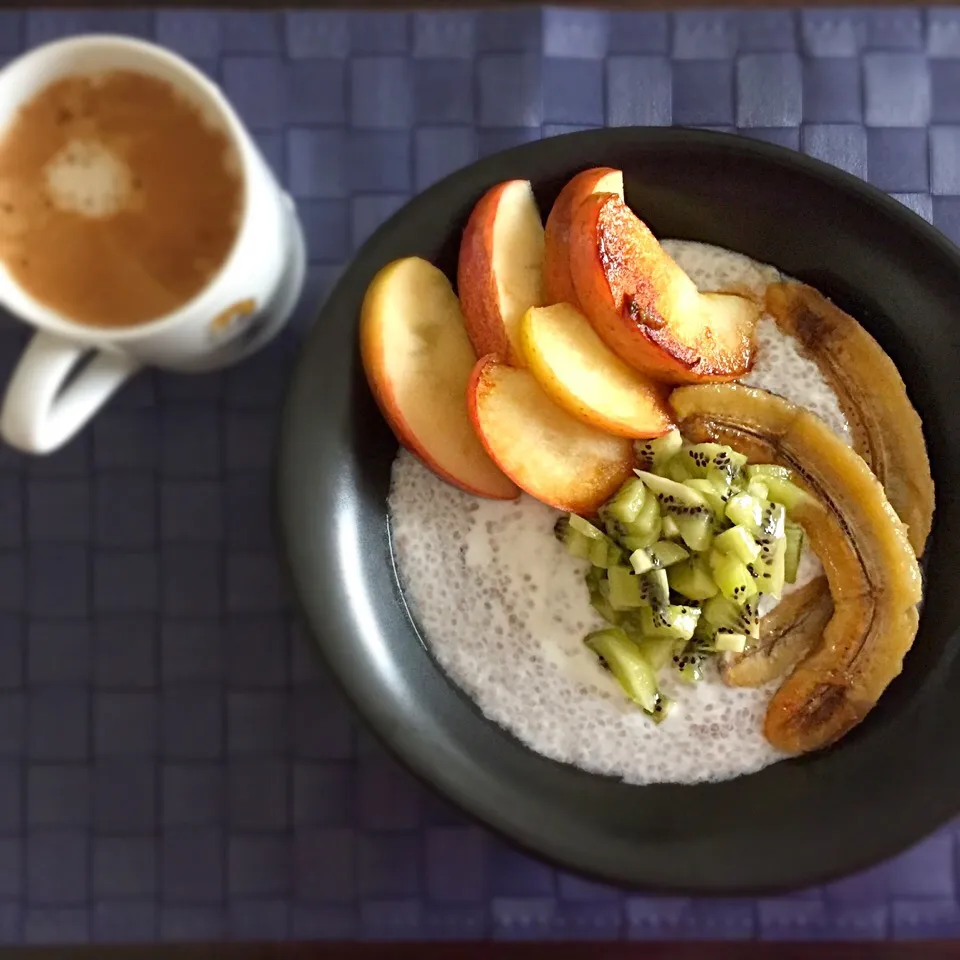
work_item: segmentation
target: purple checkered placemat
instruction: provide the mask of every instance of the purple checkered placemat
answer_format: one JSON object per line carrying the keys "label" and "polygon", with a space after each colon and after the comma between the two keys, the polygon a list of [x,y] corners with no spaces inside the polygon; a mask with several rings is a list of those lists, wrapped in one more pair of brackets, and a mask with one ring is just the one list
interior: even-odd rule
{"label": "purple checkered placemat", "polygon": [[[299,341],[345,262],[374,228],[416,191],[483,154],[543,136],[604,124],[694,124],[774,140],[863,175],[960,240],[960,9],[635,13],[523,8],[488,12],[385,13],[38,10],[0,13],[0,57],[61,35],[104,29],[152,38],[186,55],[222,84],[297,201],[308,237],[311,271],[299,314],[279,342],[237,370],[194,378],[141,374],[69,448],[45,460],[0,454],[0,942],[313,938],[863,938],[960,936],[955,828],[950,826],[893,862],[821,889],[771,899],[714,901],[636,896],[563,874],[515,852],[415,783],[363,732],[295,629],[270,536],[269,468],[279,403]],[[27,335],[22,327],[0,323],[0,382],[5,381]]]}

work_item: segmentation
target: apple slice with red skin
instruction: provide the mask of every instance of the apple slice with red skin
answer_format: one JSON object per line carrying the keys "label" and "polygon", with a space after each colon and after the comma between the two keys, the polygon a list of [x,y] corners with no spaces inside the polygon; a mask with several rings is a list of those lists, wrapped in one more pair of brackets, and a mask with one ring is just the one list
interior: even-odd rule
{"label": "apple slice with red skin", "polygon": [[467,408],[466,391],[476,359],[466,332],[458,300],[445,274],[424,259],[412,257],[398,260],[380,270],[368,288],[361,308],[360,327],[361,356],[368,381],[381,411],[400,442],[443,479],[468,492],[488,498],[514,499],[520,492],[487,455],[474,430]]}
{"label": "apple slice with red skin", "polygon": [[519,326],[526,309],[544,304],[543,281],[544,230],[529,180],[512,180],[493,186],[477,203],[464,230],[459,253],[457,286],[468,334],[478,357],[493,353],[519,367],[524,362],[519,340]]}
{"label": "apple slice with red skin", "polygon": [[603,343],[584,316],[569,303],[559,303],[546,307],[532,308],[525,314],[521,328],[521,338],[528,367],[551,399],[581,421],[609,433],[637,439],[648,439],[660,436],[672,429],[673,421],[666,399],[668,389],[624,363]]}
{"label": "apple slice with red skin", "polygon": [[477,433],[491,458],[510,479],[531,496],[557,509],[588,515],[595,513],[632,474],[635,459],[632,441],[603,432],[580,421],[555,404],[544,391],[530,371],[511,366],[490,355],[479,360],[472,374],[467,394],[467,405]]}
{"label": "apple slice with red skin", "polygon": [[545,300],[547,304],[567,302],[581,309],[570,271],[569,256],[569,234],[574,211],[592,193],[614,193],[622,198],[624,194],[622,171],[607,167],[596,167],[582,171],[574,176],[563,188],[552,206],[545,226],[545,243],[543,271]]}

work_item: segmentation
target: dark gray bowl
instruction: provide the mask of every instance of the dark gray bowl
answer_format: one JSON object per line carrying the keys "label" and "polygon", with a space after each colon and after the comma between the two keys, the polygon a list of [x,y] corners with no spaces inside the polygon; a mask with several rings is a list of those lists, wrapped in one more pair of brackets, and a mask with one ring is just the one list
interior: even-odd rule
{"label": "dark gray bowl", "polygon": [[[402,762],[461,807],[528,849],[564,866],[614,882],[654,889],[727,894],[803,886],[865,866],[912,843],[960,810],[960,677],[953,666],[960,615],[960,566],[950,544],[960,540],[960,501],[952,492],[960,474],[960,255],[946,239],[907,209],[851,176],[786,150],[726,135],[680,130],[610,129],[545,140],[490,157],[449,177],[409,203],[366,243],[331,295],[309,337],[292,381],[283,419],[278,476],[281,526],[292,580],[317,643],[358,711]],[[509,178],[530,178],[544,211],[571,174],[597,164],[624,169],[627,200],[658,235],[716,243],[766,261],[819,288],[865,324],[896,362],[923,419],[939,498],[934,533],[928,552],[926,599],[918,638],[900,676],[861,726],[828,751],[717,785],[633,787],[542,758],[485,718],[436,665],[407,612],[393,565],[385,505],[396,443],[368,392],[357,350],[358,311],[369,279],[389,260],[410,254],[429,258],[454,278],[459,235],[475,202],[489,186]]]}

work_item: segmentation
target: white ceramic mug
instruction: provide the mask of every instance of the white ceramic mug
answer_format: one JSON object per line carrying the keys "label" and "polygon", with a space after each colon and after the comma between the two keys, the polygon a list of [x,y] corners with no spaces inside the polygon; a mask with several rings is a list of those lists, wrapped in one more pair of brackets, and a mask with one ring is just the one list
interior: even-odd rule
{"label": "white ceramic mug", "polygon": [[11,377],[0,414],[0,433],[8,443],[26,452],[43,453],[55,450],[78,432],[117,389],[145,364],[182,372],[197,372],[229,365],[258,349],[280,330],[293,311],[303,283],[306,256],[303,236],[293,206],[220,89],[186,61],[153,44],[118,36],[86,36],[54,42],[30,51],[0,71],[0,135],[22,105],[49,84],[64,77],[130,69],[168,81],[228,133],[240,161],[244,199],[243,213],[235,242],[221,269],[201,292],[171,314],[140,325],[108,329],[81,325],[51,310],[23,291],[0,262],[0,306],[38,329]]}

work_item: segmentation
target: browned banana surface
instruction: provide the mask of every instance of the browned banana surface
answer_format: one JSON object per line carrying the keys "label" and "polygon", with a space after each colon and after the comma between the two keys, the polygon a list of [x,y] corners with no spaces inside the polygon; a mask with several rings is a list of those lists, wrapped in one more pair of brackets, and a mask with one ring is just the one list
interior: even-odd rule
{"label": "browned banana surface", "polygon": [[778,463],[794,471],[795,478],[811,495],[792,510],[792,518],[803,526],[811,547],[822,562],[835,609],[819,640],[773,695],[763,729],[770,743],[793,754],[819,749],[835,741],[866,715],[901,668],[903,659],[915,639],[921,585],[919,566],[904,527],[866,463],[816,416],[768,392],[732,385],[708,385],[676,389],[670,397],[682,434],[695,440],[707,439],[732,446],[757,462]]}
{"label": "browned banana surface", "polygon": [[834,611],[827,578],[818,577],[812,581],[784,596],[777,606],[761,619],[759,627],[759,640],[741,654],[727,654],[721,659],[719,671],[724,682],[731,686],[756,687],[782,677],[806,655],[820,638]]}
{"label": "browned banana surface", "polygon": [[897,368],[873,337],[855,320],[814,289],[801,283],[776,283],[766,289],[766,309],[782,331],[794,337],[805,355],[815,362],[835,392],[852,431],[854,447],[880,481],[893,508],[908,527],[908,536],[917,556],[922,556],[931,527],[934,507],[934,489],[920,418],[910,401]]}

